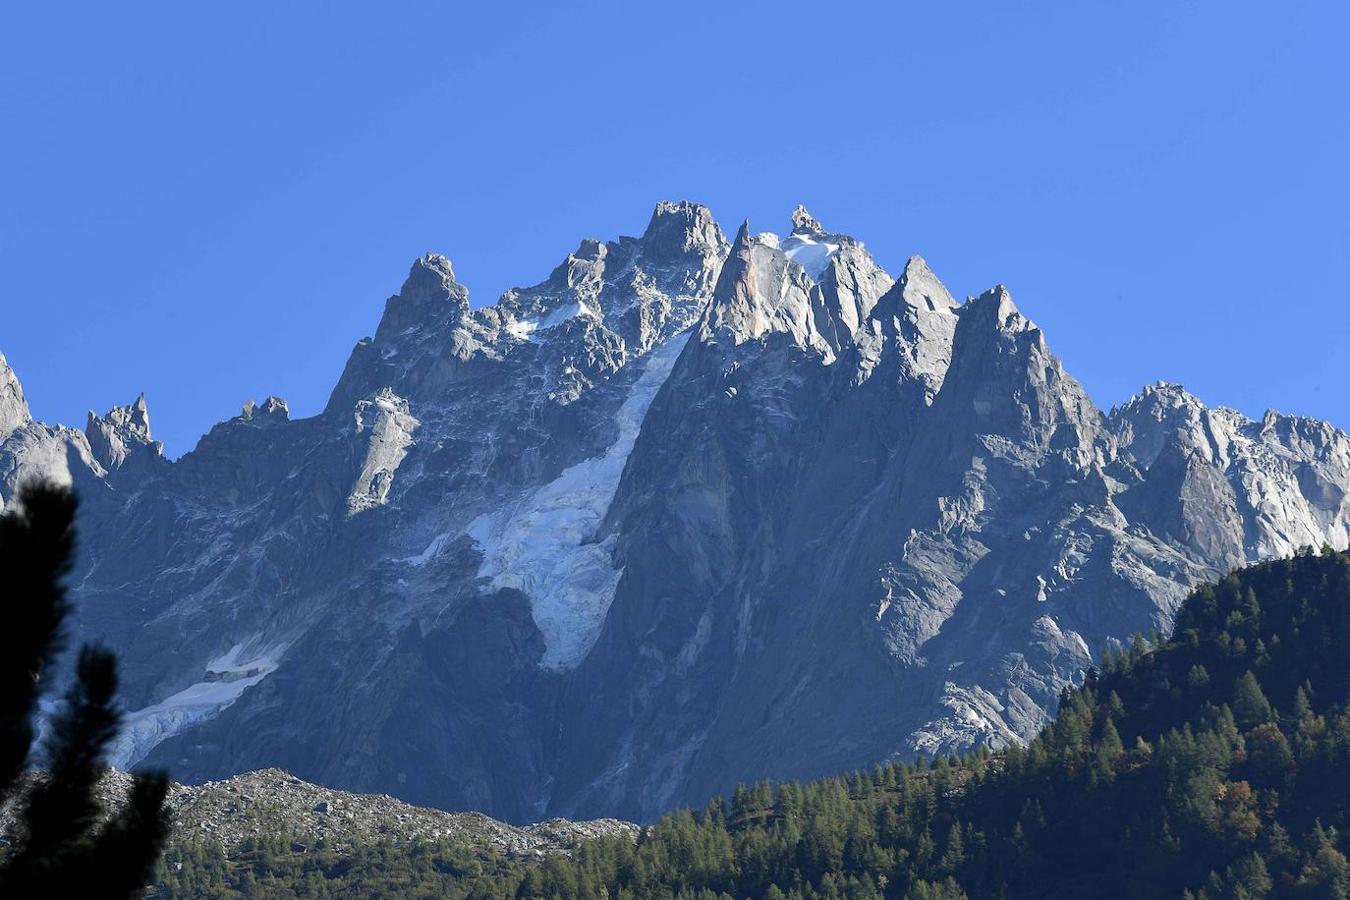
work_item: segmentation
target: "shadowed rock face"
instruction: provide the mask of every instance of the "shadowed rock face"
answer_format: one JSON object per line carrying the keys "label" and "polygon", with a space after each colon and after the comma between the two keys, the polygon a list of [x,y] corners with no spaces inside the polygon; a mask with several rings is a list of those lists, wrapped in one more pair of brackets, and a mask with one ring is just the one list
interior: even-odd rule
{"label": "shadowed rock face", "polygon": [[274,397],[217,426],[176,463],[160,456],[144,401],[92,417],[85,432],[31,422],[17,380],[0,357],[0,501],[34,473],[72,481],[83,491],[82,556],[75,577],[82,635],[102,638],[123,653],[130,718],[116,761],[160,763],[188,781],[276,765],[311,781],[523,821],[553,815],[649,818],[678,803],[699,803],[742,780],[833,773],[885,759],[1025,738],[1047,721],[1058,693],[1115,642],[1168,623],[1188,588],[1244,562],[1350,538],[1350,439],[1327,424],[1270,413],[1258,423],[1159,383],[1108,414],[1097,408],[1001,286],[959,305],[919,257],[892,279],[854,238],[829,231],[800,207],[789,235],[755,234],[744,225],[730,245],[703,206],[661,203],[642,238],[584,242],[541,283],[474,310],[444,256],[419,258],[371,338],[358,342],[322,415],[295,421]]}

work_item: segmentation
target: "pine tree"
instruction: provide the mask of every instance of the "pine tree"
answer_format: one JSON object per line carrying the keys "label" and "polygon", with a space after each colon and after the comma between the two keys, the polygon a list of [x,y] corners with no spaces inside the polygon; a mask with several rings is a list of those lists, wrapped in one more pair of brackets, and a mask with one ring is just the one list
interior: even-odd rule
{"label": "pine tree", "polygon": [[1209,684],[1209,676],[1207,671],[1203,665],[1196,663],[1190,669],[1187,678],[1187,686],[1193,690],[1203,690],[1207,688]]}
{"label": "pine tree", "polygon": [[[125,806],[101,827],[95,790],[104,773],[104,756],[121,720],[114,706],[116,675],[113,655],[88,646],[80,652],[76,677],[52,726],[48,752],[49,774],[35,783],[22,804],[16,831],[21,839],[0,870],[0,894],[17,897],[42,895],[115,897],[136,895],[151,875],[168,827],[162,809],[168,782],[162,774],[138,776]],[[0,605],[9,624],[0,642],[0,727],[0,800],[12,798],[20,771],[32,749],[35,704],[61,640],[61,628],[69,609],[61,579],[68,572],[74,545],[75,500],[69,491],[43,482],[23,487],[15,508],[0,516],[0,570],[7,574]]]}
{"label": "pine tree", "polygon": [[0,802],[9,796],[29,754],[33,739],[33,719],[41,686],[48,678],[51,662],[61,645],[61,625],[69,609],[61,579],[67,573],[74,545],[73,520],[76,505],[71,494],[39,482],[26,489],[14,510],[0,516],[0,571],[5,575],[0,591],[0,606],[5,618],[5,627],[0,629]]}
{"label": "pine tree", "polygon": [[943,870],[949,873],[954,873],[965,863],[965,849],[960,822],[954,822],[951,826],[948,834],[946,846],[940,865]]}
{"label": "pine tree", "polygon": [[1300,723],[1311,720],[1314,715],[1310,697],[1311,692],[1307,684],[1299,686],[1296,690],[1294,702],[1294,716]]}
{"label": "pine tree", "polygon": [[1123,742],[1115,725],[1111,718],[1107,718],[1103,725],[1102,734],[1098,743],[1099,750],[1106,754],[1112,759],[1124,752]]}
{"label": "pine tree", "polygon": [[1229,889],[1234,900],[1261,900],[1269,895],[1274,885],[1265,861],[1256,853],[1249,853],[1228,869]]}
{"label": "pine tree", "polygon": [[1249,669],[1238,681],[1235,688],[1232,704],[1232,710],[1237,723],[1244,729],[1248,729],[1258,724],[1270,721],[1273,717],[1273,710],[1253,673]]}
{"label": "pine tree", "polygon": [[1327,897],[1342,900],[1350,895],[1350,863],[1336,847],[1330,837],[1318,821],[1309,842],[1314,848],[1299,874],[1299,886],[1310,896]]}
{"label": "pine tree", "polygon": [[1123,743],[1112,720],[1108,717],[1104,722],[1101,735],[1094,753],[1091,772],[1094,784],[1109,782],[1114,779],[1116,762],[1124,751]]}

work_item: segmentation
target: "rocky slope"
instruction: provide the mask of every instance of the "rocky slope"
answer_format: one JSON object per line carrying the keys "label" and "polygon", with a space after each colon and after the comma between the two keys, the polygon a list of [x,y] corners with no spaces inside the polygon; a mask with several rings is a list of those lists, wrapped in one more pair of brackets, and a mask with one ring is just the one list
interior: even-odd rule
{"label": "rocky slope", "polygon": [[[218,843],[228,857],[237,854],[249,840],[282,835],[307,848],[323,845],[338,851],[358,847],[372,847],[384,840],[398,843],[450,841],[516,857],[533,857],[570,852],[586,839],[623,834],[637,836],[638,825],[613,819],[578,822],[555,819],[519,828],[477,813],[454,813],[412,806],[390,797],[339,791],[307,783],[280,770],[269,768],[195,786],[172,783],[164,806],[171,823],[169,847],[203,840]],[[106,816],[121,808],[131,788],[131,776],[117,770],[110,770],[96,790]],[[11,838],[15,811],[20,800],[0,807],[0,837]]]}
{"label": "rocky slope", "polygon": [[71,480],[82,493],[83,553],[74,577],[82,630],[122,651],[131,715],[117,762],[163,764],[188,781],[276,765],[313,781],[526,821],[553,815],[650,818],[677,802],[698,803],[744,779],[822,775],[899,756],[1026,738],[1047,720],[1059,691],[1114,642],[1168,622],[1189,587],[1242,563],[1350,538],[1350,439],[1325,423],[1270,413],[1257,422],[1160,383],[1110,412],[1097,408],[1001,286],[959,304],[917,256],[893,278],[850,236],[829,231],[799,207],[787,237],[741,229],[730,244],[704,207],[661,203],[642,237],[583,242],[545,281],[474,310],[446,258],[423,256],[386,307],[374,337],[359,341],[322,414],[295,421],[277,398],[248,404],[175,463],[161,457],[144,401],[91,418],[84,432],[32,422],[15,375],[0,362],[0,500],[35,473]]}

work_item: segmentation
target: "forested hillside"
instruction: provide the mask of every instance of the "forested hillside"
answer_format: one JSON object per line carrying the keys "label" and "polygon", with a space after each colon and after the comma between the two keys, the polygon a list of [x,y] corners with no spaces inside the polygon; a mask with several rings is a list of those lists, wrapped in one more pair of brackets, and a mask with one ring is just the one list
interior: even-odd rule
{"label": "forested hillside", "polygon": [[1350,866],[1343,852],[1350,763],[1350,553],[1322,552],[1251,567],[1195,592],[1180,611],[1171,640],[1138,641],[1062,697],[1058,720],[1026,748],[904,765],[806,784],[755,785],[710,803],[703,812],[678,811],[644,832],[636,844],[622,838],[595,840],[571,856],[536,862],[385,845],[346,859],[286,852],[282,845],[231,863],[201,846],[172,853],[162,873],[165,887],[230,895],[236,887],[269,895],[290,890],[309,897],[364,889],[389,895],[487,897],[902,897],[1350,897]]}

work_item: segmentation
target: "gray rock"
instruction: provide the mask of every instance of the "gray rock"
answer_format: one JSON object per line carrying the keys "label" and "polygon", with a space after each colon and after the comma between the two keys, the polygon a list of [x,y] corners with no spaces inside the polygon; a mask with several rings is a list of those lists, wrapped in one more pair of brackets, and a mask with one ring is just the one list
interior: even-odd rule
{"label": "gray rock", "polygon": [[115,407],[102,418],[90,410],[85,432],[93,457],[109,472],[120,469],[130,459],[162,459],[162,443],[152,439],[147,405],[142,393],[132,405]]}
{"label": "gray rock", "polygon": [[[411,806],[386,795],[353,794],[306,783],[283,771],[272,769],[246,773],[224,780],[195,786],[171,783],[164,805],[170,822],[168,847],[187,847],[201,840],[217,842],[229,859],[242,851],[246,842],[261,835],[287,834],[294,838],[293,851],[302,852],[320,842],[338,852],[374,846],[385,841],[426,844],[450,840],[480,851],[529,858],[569,853],[585,841],[604,836],[638,837],[638,825],[613,819],[574,822],[558,818],[525,827],[512,826],[477,813],[455,813]],[[104,821],[123,806],[133,784],[130,775],[111,769],[94,790]],[[0,837],[16,838],[17,812],[30,786],[43,776],[30,774],[15,799],[0,808]]]}
{"label": "gray rock", "polygon": [[0,352],[0,441],[15,430],[31,422],[31,416],[19,381],[4,355]]}
{"label": "gray rock", "polygon": [[1326,423],[1268,413],[1260,422],[1200,402],[1174,385],[1156,385],[1110,413],[1097,408],[1001,286],[959,305],[918,256],[893,280],[853,237],[830,231],[800,207],[786,238],[741,228],[731,246],[703,206],[661,203],[642,237],[584,241],[543,281],[474,310],[445,257],[419,258],[371,337],[358,342],[322,414],[294,421],[275,397],[215,426],[190,453],[171,463],[159,456],[142,403],[91,419],[86,433],[31,422],[14,376],[0,365],[0,501],[33,474],[73,481],[83,494],[78,636],[103,639],[121,652],[130,715],[116,761],[167,765],[179,779],[203,780],[276,765],[316,782],[448,808],[476,808],[513,821],[606,814],[646,821],[676,803],[700,804],[744,779],[816,776],[901,757],[1025,739],[1049,719],[1059,692],[1116,643],[1166,626],[1190,587],[1243,563],[1350,538],[1350,439]]}

